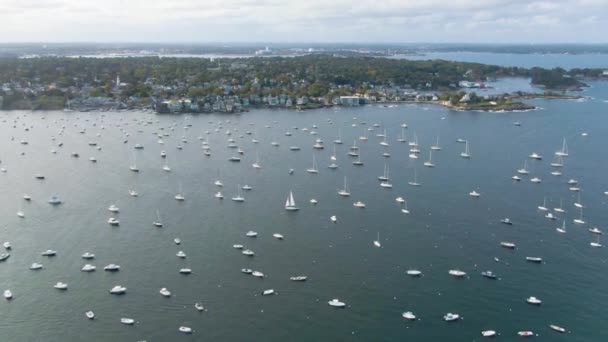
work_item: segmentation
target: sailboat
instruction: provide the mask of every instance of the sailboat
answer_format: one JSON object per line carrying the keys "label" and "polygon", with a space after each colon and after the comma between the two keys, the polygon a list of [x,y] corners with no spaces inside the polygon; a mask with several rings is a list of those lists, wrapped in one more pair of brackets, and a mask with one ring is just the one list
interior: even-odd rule
{"label": "sailboat", "polygon": [[182,193],[182,186],[181,181],[178,185],[179,190],[177,195],[176,193],[175,197],[174,195],[175,200],[180,201],[184,201],[185,199],[185,198]]}
{"label": "sailboat", "polygon": [[469,144],[467,139],[465,142],[465,151],[460,154],[461,157],[467,159],[469,159],[471,156],[470,157]]}
{"label": "sailboat", "polygon": [[566,233],[566,223],[564,218],[562,226],[557,228],[556,229],[557,232],[562,233]]}
{"label": "sailboat", "polygon": [[414,133],[414,140],[409,142],[408,145],[411,147],[417,147],[418,145],[418,139],[416,133]]}
{"label": "sailboat", "polygon": [[171,169],[168,164],[167,158],[165,156],[164,160],[165,162],[163,166],[162,165],[162,170],[167,171],[165,172],[170,172],[171,170]]}
{"label": "sailboat", "polygon": [[299,210],[295,203],[292,191],[290,191],[285,203],[285,210],[290,211],[295,211]]}
{"label": "sailboat", "polygon": [[316,160],[314,153],[313,152],[313,156],[312,167],[308,169],[307,168],[307,172],[314,174],[317,174],[318,172]]}
{"label": "sailboat", "polygon": [[373,241],[374,246],[380,248],[381,246],[379,235],[379,233],[378,231],[377,238],[377,239]]}
{"label": "sailboat", "polygon": [[259,154],[256,148],[256,160],[252,165],[253,168],[257,169],[261,169],[261,166],[259,162]]}
{"label": "sailboat", "polygon": [[412,181],[408,181],[408,184],[412,186],[420,186],[421,184],[417,182],[417,172],[415,168],[414,171],[414,180]]}
{"label": "sailboat", "polygon": [[431,146],[431,150],[433,150],[437,151],[441,150],[441,149],[440,145],[439,140],[440,139],[438,135],[437,138],[435,145],[433,145]]}
{"label": "sailboat", "polygon": [[384,171],[382,176],[378,176],[378,180],[383,181],[384,181],[388,180],[387,169],[388,166],[386,162],[385,161],[384,167]]}
{"label": "sailboat", "polygon": [[131,171],[135,172],[139,172],[139,169],[136,164],[136,156],[137,155],[133,154],[133,163],[129,166],[131,167],[129,167]]}
{"label": "sailboat", "polygon": [[342,144],[341,135],[340,128],[338,128],[337,138],[334,140],[334,144]]}
{"label": "sailboat", "polygon": [[233,197],[232,198],[233,201],[238,202],[243,202],[245,201],[244,197],[243,197],[241,192],[241,188],[240,183],[237,187],[237,195]]}
{"label": "sailboat", "polygon": [[333,169],[334,169],[338,168],[338,165],[334,162],[337,160],[336,151],[336,146],[334,143],[333,149],[333,153],[330,157],[330,159],[332,162],[329,166],[328,164],[328,168]]}
{"label": "sailboat", "polygon": [[537,208],[542,211],[547,211],[548,209],[546,205],[546,198],[545,196],[543,202],[542,206],[538,206]]}
{"label": "sailboat", "polygon": [[220,172],[218,168],[217,175],[217,179],[214,183],[214,185],[218,186],[219,187],[223,187],[223,183],[221,181],[219,176]]}
{"label": "sailboat", "polygon": [[397,140],[397,141],[401,143],[405,143],[407,141],[405,133],[405,127],[401,127],[401,134]]}
{"label": "sailboat", "polygon": [[352,164],[358,166],[362,166],[363,164],[362,160],[361,162],[361,157],[359,153],[357,156],[358,157],[357,160],[353,161]]}
{"label": "sailboat", "polygon": [[156,210],[157,220],[153,222],[153,225],[160,228],[163,227],[163,224],[161,219],[159,210]]}
{"label": "sailboat", "polygon": [[389,146],[389,145],[387,141],[387,136],[386,129],[384,130],[383,141],[379,143],[381,144],[379,145],[385,146]]}
{"label": "sailboat", "polygon": [[368,139],[367,135],[365,134],[367,134],[365,128],[361,129],[363,130],[363,134],[359,137],[359,140],[363,141],[367,141]]}
{"label": "sailboat", "polygon": [[356,144],[356,140],[354,140],[353,145],[354,146],[350,147],[350,151],[347,154],[354,157],[358,156],[357,150],[358,152],[358,148],[359,149]]}
{"label": "sailboat", "polygon": [[580,192],[578,194],[578,198],[577,202],[574,203],[574,206],[578,208],[583,208],[583,204],[582,204]]}
{"label": "sailboat", "polygon": [[526,161],[525,159],[523,168],[517,170],[517,172],[518,174],[527,175],[529,174],[529,170],[527,168],[527,159]]}
{"label": "sailboat", "polygon": [[555,155],[562,157],[566,157],[570,154],[568,154],[568,149],[566,144],[566,140],[564,137],[562,147],[563,148],[559,151],[555,152]]}
{"label": "sailboat", "polygon": [[604,246],[600,243],[600,235],[596,235],[596,241],[590,242],[590,246],[593,247],[599,248]]}
{"label": "sailboat", "polygon": [[585,224],[585,221],[583,219],[583,209],[581,206],[580,211],[580,215],[578,219],[574,219],[573,222],[577,224]]}
{"label": "sailboat", "polygon": [[407,207],[407,203],[406,200],[404,200],[401,202],[402,204],[401,212],[405,214],[409,214],[410,212]]}
{"label": "sailboat", "polygon": [[553,167],[558,168],[564,167],[563,158],[561,155],[557,155],[557,153],[553,161],[550,165]]}
{"label": "sailboat", "polygon": [[563,201],[564,200],[560,199],[560,206],[558,208],[554,208],[554,212],[555,211],[559,213],[563,213],[566,211],[563,208]]}
{"label": "sailboat", "polygon": [[427,167],[435,167],[435,164],[432,163],[432,153],[433,149],[429,150],[429,160],[425,162],[424,163],[423,165]]}
{"label": "sailboat", "polygon": [[350,196],[350,191],[347,184],[347,179],[345,175],[344,180],[344,185],[343,189],[338,190],[338,194],[341,196],[347,197]]}
{"label": "sailboat", "polygon": [[383,181],[380,184],[381,187],[388,188],[392,188],[392,184],[390,182],[389,172],[390,173],[389,167],[386,163],[385,166],[385,172],[383,177]]}

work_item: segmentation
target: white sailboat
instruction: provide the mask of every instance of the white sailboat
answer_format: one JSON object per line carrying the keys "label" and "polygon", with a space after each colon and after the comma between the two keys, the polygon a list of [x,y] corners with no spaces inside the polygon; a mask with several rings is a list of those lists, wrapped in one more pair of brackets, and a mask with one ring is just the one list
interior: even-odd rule
{"label": "white sailboat", "polygon": [[417,135],[418,134],[414,133],[414,137],[413,141],[411,141],[407,144],[411,147],[417,147],[418,145],[418,140]]}
{"label": "white sailboat", "polygon": [[401,202],[402,204],[401,212],[405,214],[409,214],[410,212],[407,207],[407,202],[408,201],[404,200]]}
{"label": "white sailboat", "polygon": [[180,181],[178,184],[178,193],[174,196],[175,200],[180,201],[184,201],[185,199],[185,198],[182,193],[182,185]]}
{"label": "white sailboat", "polygon": [[313,174],[317,174],[318,172],[317,164],[316,162],[316,158],[314,154],[313,152],[312,167],[306,170],[308,172]]}
{"label": "white sailboat", "polygon": [[220,179],[220,172],[218,168],[217,174],[217,178],[215,182],[214,181],[214,185],[218,186],[219,187],[223,187],[223,184]]}
{"label": "white sailboat", "polygon": [[555,152],[555,155],[562,157],[566,157],[569,155],[567,146],[565,137],[563,140],[562,149],[559,151]]}
{"label": "white sailboat", "polygon": [[133,161],[129,168],[132,172],[139,172],[139,168],[137,167],[136,160],[136,156],[133,152]]}
{"label": "white sailboat", "polygon": [[432,155],[433,149],[430,149],[429,152],[429,160],[425,162],[424,163],[423,165],[427,167],[435,167],[435,165],[436,164],[432,163]]}
{"label": "white sailboat", "polygon": [[412,186],[420,186],[421,184],[417,182],[417,172],[415,168],[414,171],[414,177],[413,181],[408,181],[408,184]]}
{"label": "white sailboat", "polygon": [[337,137],[334,141],[334,144],[342,144],[341,136],[341,132],[339,127],[338,129]]}
{"label": "white sailboat", "polygon": [[153,224],[154,226],[159,228],[163,227],[163,224],[161,219],[159,210],[156,210],[157,220],[153,222]]}
{"label": "white sailboat", "polygon": [[546,205],[546,197],[544,197],[543,202],[543,204],[542,205],[537,207],[539,210],[544,211],[548,211],[548,209]]}
{"label": "white sailboat", "polygon": [[392,188],[392,184],[390,182],[390,172],[389,167],[386,163],[385,165],[385,170],[384,179],[380,184],[381,187],[388,188]]}
{"label": "white sailboat", "polygon": [[238,202],[243,202],[245,201],[244,197],[243,197],[241,192],[241,188],[240,184],[238,185],[237,186],[237,195],[233,197],[232,198],[233,201]]}
{"label": "white sailboat", "polygon": [[256,158],[255,162],[252,165],[253,168],[257,169],[261,169],[261,166],[259,160],[259,154],[257,148],[256,151]]}
{"label": "white sailboat", "polygon": [[168,172],[172,171],[171,170],[170,165],[169,167],[167,159],[166,157],[162,159],[164,159],[164,165],[162,166],[162,170]]}
{"label": "white sailboat", "polygon": [[285,210],[290,211],[296,211],[300,209],[296,206],[292,191],[290,191],[285,203]]}
{"label": "white sailboat", "polygon": [[580,214],[578,219],[575,219],[572,221],[576,224],[585,224],[585,221],[583,219],[583,209],[581,206],[580,210]]}
{"label": "white sailboat", "polygon": [[361,157],[359,152],[357,155],[357,160],[353,161],[352,164],[356,166],[362,166],[363,164],[362,160],[361,162]]}
{"label": "white sailboat", "polygon": [[566,233],[566,223],[564,218],[562,226],[557,228],[556,229],[557,232],[562,233]]}
{"label": "white sailboat", "polygon": [[518,174],[527,175],[529,174],[529,171],[527,167],[527,159],[526,161],[525,159],[523,168],[517,170],[517,172]]}
{"label": "white sailboat", "polygon": [[440,137],[438,135],[436,141],[435,145],[433,145],[431,146],[431,150],[433,150],[437,151],[441,150],[441,149],[439,141]]}
{"label": "white sailboat", "polygon": [[339,189],[338,192],[339,195],[345,197],[351,196],[350,195],[350,191],[347,184],[347,179],[345,175],[344,178],[344,185],[343,189]]}
{"label": "white sailboat", "polygon": [[465,142],[465,151],[460,154],[461,157],[467,159],[469,159],[471,156],[470,157],[469,144],[467,139]]}
{"label": "white sailboat", "polygon": [[335,162],[337,159],[336,149],[336,145],[334,143],[333,149],[333,153],[330,157],[331,162],[332,161],[330,165],[328,165],[328,168],[333,169],[339,168],[338,167],[338,166]]}
{"label": "white sailboat", "polygon": [[401,127],[401,134],[397,140],[397,141],[401,143],[405,143],[407,141],[405,133],[405,127]]}
{"label": "white sailboat", "polygon": [[381,246],[379,235],[379,231],[377,234],[377,239],[373,241],[374,246],[380,248]]}
{"label": "white sailboat", "polygon": [[379,145],[385,146],[389,146],[388,142],[387,141],[387,137],[386,128],[384,131],[383,141],[379,143],[381,144]]}

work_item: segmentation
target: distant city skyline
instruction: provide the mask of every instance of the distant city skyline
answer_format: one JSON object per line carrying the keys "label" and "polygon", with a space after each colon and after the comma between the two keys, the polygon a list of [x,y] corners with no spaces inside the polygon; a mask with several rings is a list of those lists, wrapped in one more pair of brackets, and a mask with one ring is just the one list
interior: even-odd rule
{"label": "distant city skyline", "polygon": [[0,0],[0,20],[4,23],[0,34],[0,43],[21,42],[144,42],[148,43],[237,42],[317,42],[321,43],[340,42],[402,43],[413,42],[528,43],[604,43],[608,41],[605,34],[608,30],[608,0],[560,0],[538,1],[512,0],[435,0],[413,1],[409,0],[363,1],[356,2],[343,0],[328,1],[314,0],[301,1],[261,0],[174,0],[170,1],[148,0],[108,0],[102,1],[80,0]]}

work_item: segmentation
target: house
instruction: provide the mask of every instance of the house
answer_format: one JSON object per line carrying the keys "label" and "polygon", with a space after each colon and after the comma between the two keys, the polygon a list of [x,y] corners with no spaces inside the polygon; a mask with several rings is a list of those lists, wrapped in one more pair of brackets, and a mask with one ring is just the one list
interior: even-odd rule
{"label": "house", "polygon": [[347,106],[359,106],[361,103],[361,98],[358,96],[340,96],[340,105]]}

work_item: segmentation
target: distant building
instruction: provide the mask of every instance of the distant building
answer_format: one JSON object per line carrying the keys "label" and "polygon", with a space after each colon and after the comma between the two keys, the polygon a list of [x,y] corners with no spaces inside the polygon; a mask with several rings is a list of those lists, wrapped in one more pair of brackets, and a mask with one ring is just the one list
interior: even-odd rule
{"label": "distant building", "polygon": [[344,106],[359,106],[361,103],[361,97],[357,96],[340,96],[340,104]]}

